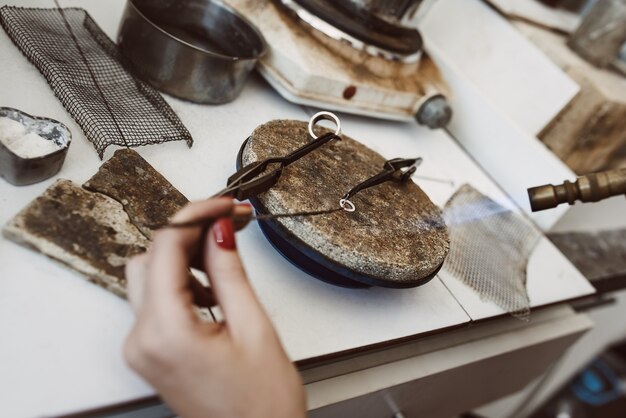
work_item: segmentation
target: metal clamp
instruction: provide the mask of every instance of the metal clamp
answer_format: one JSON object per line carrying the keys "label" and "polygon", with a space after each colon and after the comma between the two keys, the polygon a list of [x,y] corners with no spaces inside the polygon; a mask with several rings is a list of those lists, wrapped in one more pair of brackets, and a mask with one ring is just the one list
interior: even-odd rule
{"label": "metal clamp", "polygon": [[355,206],[349,199],[354,195],[365,189],[390,181],[399,182],[404,182],[411,178],[423,160],[421,157],[410,159],[404,159],[398,158],[386,161],[382,171],[357,185],[347,192],[340,201],[340,206],[348,212],[352,212],[356,209]]}
{"label": "metal clamp", "polygon": [[264,160],[254,162],[242,168],[235,173],[228,179],[226,188],[217,193],[214,197],[221,196],[230,196],[241,201],[257,195],[268,190],[277,183],[282,173],[283,169],[327,143],[337,139],[340,140],[340,122],[337,116],[329,112],[320,112],[311,118],[309,122],[309,131],[311,132],[314,125],[320,120],[324,119],[334,121],[337,125],[337,129],[335,133],[329,132],[319,137],[313,136],[314,140],[306,143],[286,156],[276,157],[271,157]]}

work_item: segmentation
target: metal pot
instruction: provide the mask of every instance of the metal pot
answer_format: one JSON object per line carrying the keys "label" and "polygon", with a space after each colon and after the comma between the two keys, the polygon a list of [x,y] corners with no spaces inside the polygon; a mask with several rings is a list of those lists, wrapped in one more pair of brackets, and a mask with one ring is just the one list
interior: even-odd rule
{"label": "metal pot", "polygon": [[140,77],[159,90],[177,97],[199,103],[219,104],[231,101],[241,92],[245,81],[258,60],[267,50],[266,42],[260,32],[236,11],[222,3],[210,0],[128,0],[118,34],[119,47],[126,64]]}

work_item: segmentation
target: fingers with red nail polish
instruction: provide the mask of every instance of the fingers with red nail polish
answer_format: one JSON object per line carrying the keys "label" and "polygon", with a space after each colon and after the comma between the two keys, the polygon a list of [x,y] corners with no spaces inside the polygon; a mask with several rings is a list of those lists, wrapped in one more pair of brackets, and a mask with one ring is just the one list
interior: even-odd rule
{"label": "fingers with red nail polish", "polygon": [[227,250],[236,250],[235,232],[233,224],[232,218],[228,217],[224,217],[217,220],[213,227],[215,239],[220,248]]}
{"label": "fingers with red nail polish", "polygon": [[[234,205],[229,199],[211,199],[191,204],[173,218],[176,223],[208,218],[217,220],[210,229],[200,228],[165,229],[156,233],[150,253],[131,262],[127,269],[130,299],[136,309],[137,320],[125,344],[125,355],[128,363],[158,391],[167,404],[182,416],[209,416],[217,418],[240,417],[305,418],[306,400],[300,377],[284,351],[268,317],[250,285],[236,247],[235,231],[240,226],[233,219],[250,220],[253,209],[248,205]],[[192,292],[206,290],[190,277],[189,268],[196,256],[200,266],[207,274],[212,290],[225,319],[221,324],[198,321],[192,302],[197,301]]]}

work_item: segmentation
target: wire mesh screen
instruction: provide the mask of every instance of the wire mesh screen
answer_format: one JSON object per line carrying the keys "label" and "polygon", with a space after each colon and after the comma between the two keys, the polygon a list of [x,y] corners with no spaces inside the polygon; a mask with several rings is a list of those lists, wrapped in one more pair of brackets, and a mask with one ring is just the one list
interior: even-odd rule
{"label": "wire mesh screen", "polygon": [[0,10],[0,23],[14,43],[45,77],[55,94],[83,130],[87,138],[92,142],[101,159],[106,148],[112,144],[130,147],[180,140],[186,141],[188,145],[192,145],[191,135],[171,108],[156,90],[134,77],[124,69],[117,47],[97,25],[85,10],[76,8],[56,9],[35,9],[4,6]]}
{"label": "wire mesh screen", "polygon": [[530,313],[530,303],[526,288],[527,266],[530,255],[541,237],[541,233],[535,226],[522,216],[513,212],[482,194],[471,186],[465,184],[448,201],[444,210],[444,218],[448,226],[451,240],[450,251],[444,265],[444,270],[466,284],[480,295],[481,299],[493,302],[507,312],[523,319],[527,319]]}

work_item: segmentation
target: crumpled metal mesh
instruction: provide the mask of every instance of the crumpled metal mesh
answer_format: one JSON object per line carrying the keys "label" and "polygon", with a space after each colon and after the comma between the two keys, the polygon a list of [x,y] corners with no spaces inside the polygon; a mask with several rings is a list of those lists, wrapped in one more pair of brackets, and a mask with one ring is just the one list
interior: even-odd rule
{"label": "crumpled metal mesh", "polygon": [[450,250],[443,267],[444,270],[455,277],[478,293],[482,299],[493,302],[512,315],[527,320],[530,313],[530,303],[526,288],[528,258],[541,237],[541,233],[532,223],[522,216],[509,210],[481,193],[466,183],[447,202],[443,214],[448,227],[451,241]]}
{"label": "crumpled metal mesh", "polygon": [[76,8],[53,9],[25,8],[4,6],[0,10],[0,23],[15,44],[43,75],[56,95],[83,130],[87,138],[92,142],[101,159],[106,148],[112,144],[130,147],[180,140],[184,140],[191,147],[192,137],[175,113],[158,92],[126,71],[122,64],[118,48],[97,25],[85,10]]}

